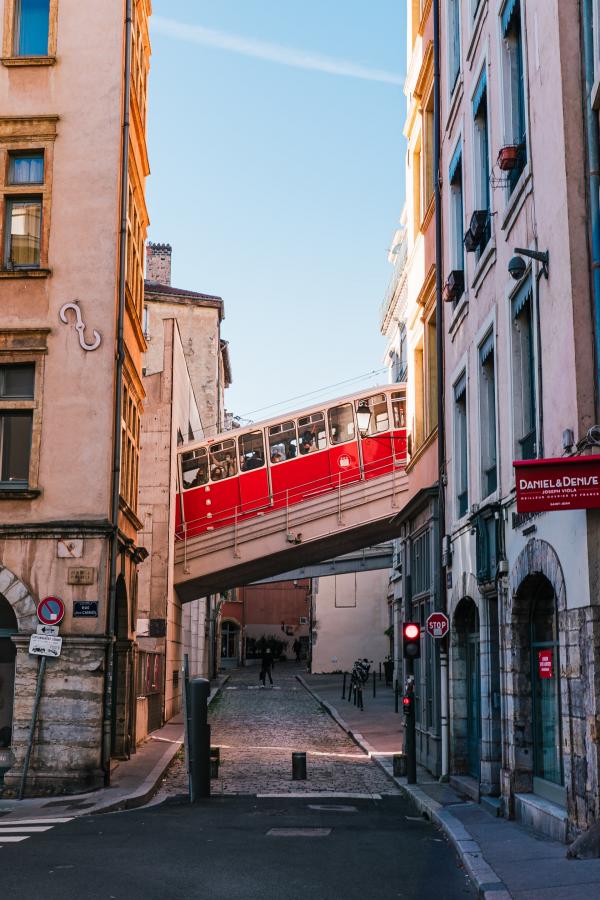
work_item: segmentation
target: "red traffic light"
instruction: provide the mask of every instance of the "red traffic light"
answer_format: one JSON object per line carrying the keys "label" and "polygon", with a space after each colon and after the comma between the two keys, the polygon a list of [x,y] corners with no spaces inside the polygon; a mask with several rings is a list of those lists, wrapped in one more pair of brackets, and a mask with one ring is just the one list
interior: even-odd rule
{"label": "red traffic light", "polygon": [[406,622],[403,626],[403,655],[406,660],[415,659],[420,657],[421,628],[419,623],[415,622]]}
{"label": "red traffic light", "polygon": [[404,697],[403,698],[403,705],[405,706],[409,706],[411,702],[411,701],[410,697],[406,696]]}

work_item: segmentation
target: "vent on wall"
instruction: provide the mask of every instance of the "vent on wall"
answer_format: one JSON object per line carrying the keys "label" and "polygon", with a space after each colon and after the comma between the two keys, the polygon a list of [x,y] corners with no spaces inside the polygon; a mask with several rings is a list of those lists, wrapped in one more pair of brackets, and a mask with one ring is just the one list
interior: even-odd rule
{"label": "vent on wall", "polygon": [[307,625],[308,623],[308,618],[306,617],[299,617],[299,624],[302,625]]}

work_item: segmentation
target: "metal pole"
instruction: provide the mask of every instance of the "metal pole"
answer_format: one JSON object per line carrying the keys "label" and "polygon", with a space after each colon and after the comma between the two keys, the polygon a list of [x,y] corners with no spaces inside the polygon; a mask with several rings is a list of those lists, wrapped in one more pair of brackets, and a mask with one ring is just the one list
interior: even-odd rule
{"label": "metal pole", "polygon": [[408,784],[416,784],[417,780],[416,775],[416,730],[414,700],[414,660],[410,657],[407,661],[408,676],[406,693],[411,701],[411,713],[405,717],[405,751],[407,759],[407,776]]}
{"label": "metal pole", "polygon": [[346,683],[346,678],[347,674],[345,671],[343,674],[343,683],[342,694],[341,699],[345,699]]}
{"label": "metal pole", "polygon": [[399,689],[398,680],[396,679],[394,691],[395,697],[395,713],[399,713]]}
{"label": "metal pole", "polygon": [[379,665],[379,679],[381,682],[382,678],[382,664],[380,660]]}
{"label": "metal pole", "polygon": [[35,695],[29,734],[28,744],[24,762],[18,797],[21,801],[24,796],[27,776],[33,744],[39,704],[40,701],[47,657],[42,655],[39,662],[36,691]]}
{"label": "metal pole", "polygon": [[[373,696],[375,699],[376,695],[376,674],[374,670],[373,675]],[[381,678],[381,674],[380,672],[380,676]]]}
{"label": "metal pole", "polygon": [[441,706],[441,776],[440,780],[447,781],[449,772],[449,723],[448,714],[449,710],[448,693],[448,655],[446,649],[442,646],[440,650]]}

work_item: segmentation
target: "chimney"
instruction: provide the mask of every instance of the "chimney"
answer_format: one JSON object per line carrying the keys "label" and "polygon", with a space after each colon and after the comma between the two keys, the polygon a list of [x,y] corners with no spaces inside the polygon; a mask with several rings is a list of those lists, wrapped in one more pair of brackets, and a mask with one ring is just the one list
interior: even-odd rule
{"label": "chimney", "polygon": [[149,242],[147,246],[146,271],[146,279],[151,282],[169,286],[171,285],[171,262],[172,248],[170,244],[153,243]]}

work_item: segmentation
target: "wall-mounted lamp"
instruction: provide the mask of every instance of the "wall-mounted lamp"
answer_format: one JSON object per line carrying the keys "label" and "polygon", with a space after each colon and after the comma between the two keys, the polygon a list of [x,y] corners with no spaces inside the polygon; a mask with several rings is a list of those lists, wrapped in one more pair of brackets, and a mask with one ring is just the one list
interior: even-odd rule
{"label": "wall-mounted lamp", "polygon": [[531,250],[524,248],[515,247],[513,252],[518,255],[513,256],[509,262],[508,267],[509,273],[514,280],[518,281],[524,276],[526,269],[526,265],[525,261],[522,257],[535,260],[541,263],[541,272],[547,280],[548,279],[549,251],[544,252]]}

